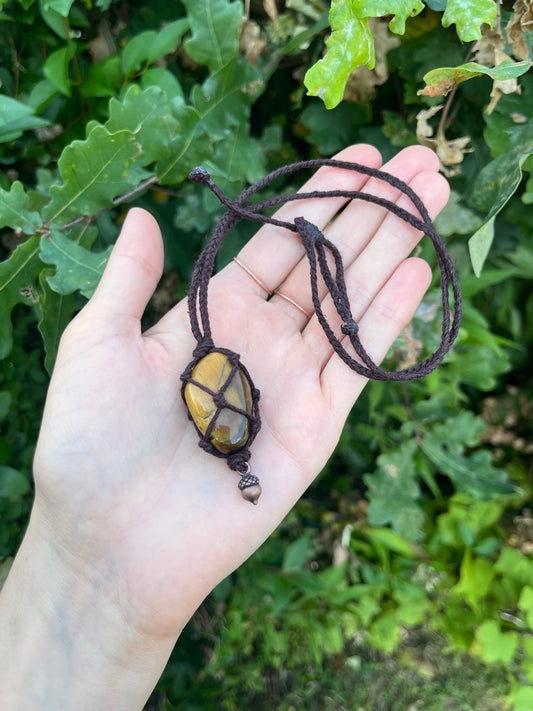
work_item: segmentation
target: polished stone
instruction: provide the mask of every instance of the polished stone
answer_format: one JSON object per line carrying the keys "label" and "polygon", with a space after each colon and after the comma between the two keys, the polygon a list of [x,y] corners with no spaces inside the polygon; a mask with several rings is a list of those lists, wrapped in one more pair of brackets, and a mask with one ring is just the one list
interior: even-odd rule
{"label": "polished stone", "polygon": [[[217,450],[223,453],[230,453],[239,449],[245,445],[249,435],[249,422],[247,416],[223,407],[218,414],[213,428],[210,434],[210,441]],[[217,393],[221,390],[231,374],[232,366],[227,356],[218,352],[212,352],[201,359],[193,369],[191,379]],[[205,434],[211,421],[216,414],[217,408],[212,395],[188,381],[185,387],[185,400],[192,419],[201,433]],[[242,371],[238,367],[223,394],[226,402],[252,414],[253,406],[250,384]]]}

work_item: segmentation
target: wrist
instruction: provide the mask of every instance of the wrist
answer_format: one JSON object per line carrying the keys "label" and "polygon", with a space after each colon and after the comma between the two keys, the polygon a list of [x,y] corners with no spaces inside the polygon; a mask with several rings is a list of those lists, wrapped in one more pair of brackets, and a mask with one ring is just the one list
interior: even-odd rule
{"label": "wrist", "polygon": [[134,629],[125,618],[118,590],[114,588],[112,570],[108,576],[94,570],[88,570],[69,552],[62,549],[50,534],[49,527],[40,521],[38,512],[34,511],[25,538],[0,596],[0,686],[5,710],[46,711],[60,708],[64,711],[112,707],[115,711],[141,709],[161,674],[176,639],[167,638],[158,640],[144,636]]}

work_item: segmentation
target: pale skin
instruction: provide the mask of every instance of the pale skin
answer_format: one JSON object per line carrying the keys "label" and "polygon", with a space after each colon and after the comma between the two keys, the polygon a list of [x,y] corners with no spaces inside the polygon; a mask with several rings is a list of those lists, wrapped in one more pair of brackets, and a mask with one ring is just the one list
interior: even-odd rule
{"label": "pale skin", "polygon": [[[146,333],[141,332],[140,319],[162,273],[163,249],[158,225],[146,211],[131,209],[96,293],[65,331],[49,390],[34,465],[36,492],[29,528],[0,597],[0,686],[4,711],[112,709],[116,711],[141,709],[156,683],[185,624],[213,587],[246,560],[267,538],[322,469],[336,444],[348,414],[367,381],[350,370],[333,352],[318,323],[278,297],[266,301],[266,293],[234,262],[212,279],[209,306],[215,344],[237,351],[261,392],[262,428],[252,447],[252,471],[260,477],[263,493],[256,507],[240,498],[237,477],[223,462],[202,451],[181,399],[179,378],[195,348],[185,302],[177,305]],[[354,201],[333,220],[344,200],[334,198],[288,204],[282,208],[283,220],[302,215],[322,229],[342,252],[353,315],[359,324],[361,340],[376,362],[381,360],[414,313],[429,284],[432,274],[426,262],[410,255],[421,236],[415,229],[375,205]],[[265,283],[284,292],[312,313],[308,269],[298,237],[282,229],[265,225],[237,256]],[[411,147],[402,151],[382,168],[410,184],[434,217],[448,200],[448,184],[438,172],[437,156],[423,147]],[[388,184],[334,168],[321,168],[309,181],[305,189],[363,189],[415,209]],[[343,150],[337,157],[380,168],[382,159],[373,147],[359,144]],[[338,328],[328,296],[322,292],[327,319]]]}

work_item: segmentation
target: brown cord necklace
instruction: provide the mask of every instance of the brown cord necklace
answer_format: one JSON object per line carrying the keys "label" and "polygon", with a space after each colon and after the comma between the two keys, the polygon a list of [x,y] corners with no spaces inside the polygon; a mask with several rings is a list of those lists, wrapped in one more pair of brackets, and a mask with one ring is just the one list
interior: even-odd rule
{"label": "brown cord necklace", "polygon": [[[234,200],[230,200],[212,180],[206,170],[200,167],[192,170],[189,177],[194,182],[205,183],[227,209],[195,264],[188,294],[188,305],[192,332],[197,342],[192,361],[181,375],[182,385],[181,392],[191,419],[199,435],[199,446],[214,456],[225,458],[229,467],[241,475],[238,486],[244,499],[256,504],[261,492],[259,480],[250,470],[250,447],[260,428],[259,393],[237,353],[214,345],[212,338],[208,307],[208,285],[214,269],[216,255],[226,235],[243,219],[280,226],[299,234],[309,262],[312,299],[317,318],[334,350],[351,369],[370,379],[392,381],[407,381],[425,376],[438,367],[456,339],[462,315],[461,294],[454,264],[422,201],[407,184],[388,173],[359,164],[331,159],[316,159],[292,164],[279,168],[245,190]],[[352,315],[345,282],[343,262],[338,249],[318,228],[303,217],[296,217],[292,223],[263,215],[260,211],[291,201],[327,197],[339,197],[364,200],[383,207],[428,236],[433,243],[441,276],[442,326],[440,346],[429,357],[415,366],[397,371],[386,371],[375,364],[360,341],[357,324]],[[332,190],[295,193],[245,205],[249,197],[279,177],[300,170],[321,167],[329,166],[350,170],[385,181],[405,194],[417,209],[419,218],[390,201],[361,191]],[[318,275],[319,271],[342,321],[341,333],[347,336],[360,361],[348,353],[324,316],[318,292]],[[328,264],[326,249],[333,256],[334,270]],[[454,310],[452,315],[449,294],[450,286],[453,294]]]}

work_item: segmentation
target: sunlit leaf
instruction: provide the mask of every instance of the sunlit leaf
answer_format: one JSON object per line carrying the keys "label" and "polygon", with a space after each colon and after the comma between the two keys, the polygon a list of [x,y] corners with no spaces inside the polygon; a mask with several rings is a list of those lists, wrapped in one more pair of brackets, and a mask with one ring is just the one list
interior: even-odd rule
{"label": "sunlit leaf", "polygon": [[481,39],[481,25],[488,24],[492,29],[497,13],[497,4],[492,0],[448,0],[445,12],[442,18],[442,26],[447,27],[454,23],[456,24],[457,33],[462,42],[467,42]]}
{"label": "sunlit leaf", "polygon": [[461,564],[459,581],[451,590],[452,594],[458,595],[466,601],[473,610],[478,610],[480,601],[487,593],[491,582],[495,575],[491,562],[483,557],[474,557],[470,548],[466,548]]}
{"label": "sunlit leaf", "polygon": [[476,645],[473,650],[478,652],[483,660],[487,663],[499,662],[508,666],[513,659],[518,643],[518,635],[515,631],[505,632],[501,631],[499,624],[494,620],[486,620],[481,623],[476,631]]}
{"label": "sunlit leaf", "polygon": [[341,0],[333,0],[329,16],[329,21],[332,32],[326,43],[328,49],[325,56],[308,70],[304,79],[304,83],[308,90],[309,95],[318,96],[323,100],[327,108],[334,108],[342,99],[348,79],[357,66],[366,65],[371,69],[374,65],[375,59],[373,38],[366,18],[360,18],[355,11],[350,3],[346,3]]}
{"label": "sunlit leaf", "polygon": [[418,0],[378,0],[352,0],[352,6],[356,14],[361,18],[393,16],[388,25],[390,30],[398,34],[404,34],[406,20],[420,13],[424,8],[424,3]]}

